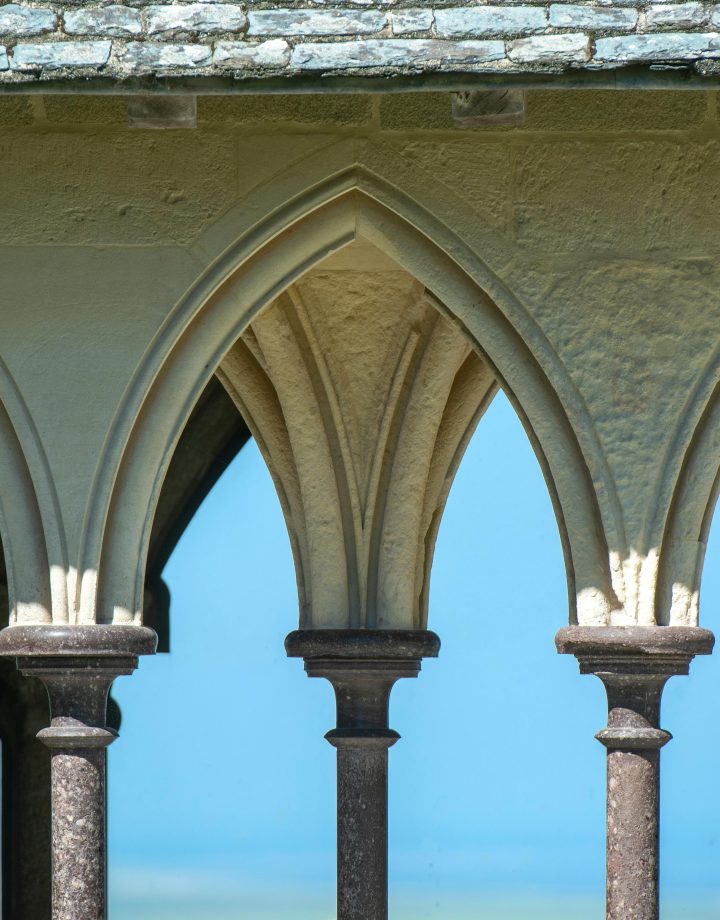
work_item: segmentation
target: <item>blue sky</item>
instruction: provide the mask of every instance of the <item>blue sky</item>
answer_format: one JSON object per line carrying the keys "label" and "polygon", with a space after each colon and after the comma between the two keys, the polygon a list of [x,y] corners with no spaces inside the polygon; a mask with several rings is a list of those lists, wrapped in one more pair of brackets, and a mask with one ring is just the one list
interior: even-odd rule
{"label": "blue sky", "polygon": [[[426,662],[418,680],[401,681],[392,694],[391,724],[403,737],[390,753],[391,916],[396,920],[436,917],[445,920],[602,920],[604,878],[604,750],[592,737],[607,719],[601,682],[578,674],[575,660],[555,654],[553,633],[568,620],[565,576],[556,524],[538,464],[514,412],[501,394],[494,402],[474,436],[453,487],[439,536],[431,585],[430,624],[444,641],[440,659]],[[334,915],[334,751],[322,738],[335,719],[332,692],[326,681],[306,679],[301,662],[284,658],[283,638],[297,624],[297,601],[288,539],[270,477],[253,442],[239,455],[198,512],[165,571],[172,593],[172,654],[143,661],[139,673],[116,682],[115,693],[124,713],[121,738],[110,750],[111,917],[119,920],[330,920]],[[696,660],[690,678],[673,678],[665,694],[663,724],[676,738],[663,752],[663,881],[667,919],[706,920],[720,915],[719,661]],[[720,533],[712,532],[703,591],[703,623],[720,631]]]}

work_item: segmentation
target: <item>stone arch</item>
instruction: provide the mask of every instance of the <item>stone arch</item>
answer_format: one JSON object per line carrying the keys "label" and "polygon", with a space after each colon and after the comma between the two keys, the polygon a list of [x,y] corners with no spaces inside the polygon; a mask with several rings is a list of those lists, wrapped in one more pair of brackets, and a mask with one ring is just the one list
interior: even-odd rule
{"label": "stone arch", "polygon": [[372,242],[421,282],[495,373],[520,416],[541,463],[556,511],[566,558],[572,621],[603,625],[618,604],[612,586],[607,547],[597,497],[588,466],[566,411],[532,350],[460,261],[467,248],[448,228],[425,211],[415,220],[418,207],[361,169],[353,168],[296,198],[251,231],[219,259],[171,315],[152,344],[130,386],[111,433],[92,503],[95,517],[88,530],[81,560],[83,576],[80,608],[82,621],[129,623],[140,621],[145,556],[155,502],[177,439],[201,389],[254,317],[307,270],[360,236]]}
{"label": "stone arch", "polygon": [[708,537],[720,488],[720,349],[717,349],[688,401],[689,409],[683,416],[685,427],[678,431],[675,439],[681,447],[685,447],[679,472],[675,481],[661,545],[657,601],[657,622],[663,625],[682,626],[697,626],[699,621],[699,594]]}

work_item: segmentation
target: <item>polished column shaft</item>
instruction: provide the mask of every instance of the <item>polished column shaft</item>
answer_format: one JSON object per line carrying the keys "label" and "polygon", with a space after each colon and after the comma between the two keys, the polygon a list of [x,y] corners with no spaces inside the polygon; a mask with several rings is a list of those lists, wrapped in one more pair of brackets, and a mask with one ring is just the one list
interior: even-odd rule
{"label": "polished column shaft", "polygon": [[52,920],[106,920],[106,748],[118,736],[106,723],[108,693],[115,677],[132,673],[137,666],[137,655],[154,652],[157,637],[151,630],[134,627],[89,626],[85,627],[12,627],[0,633],[0,654],[15,654],[20,672],[40,679],[49,693],[51,724],[38,733],[38,737],[51,751],[52,853]]}
{"label": "polished column shaft", "polygon": [[309,677],[324,677],[332,683],[336,695],[337,726],[325,736],[337,751],[337,920],[387,920],[388,804],[388,750],[400,736],[387,726],[390,691],[398,678],[418,676],[421,657],[438,655],[439,641],[435,634],[423,631],[347,630],[314,630],[291,633],[286,642],[288,655],[305,657],[305,667]]}
{"label": "polished column shaft", "polygon": [[607,628],[569,627],[559,632],[556,638],[558,652],[576,654],[581,673],[597,675],[605,685],[608,701],[608,726],[595,735],[607,750],[607,836],[606,915],[609,920],[659,920],[659,818],[660,750],[672,737],[659,727],[661,698],[664,685],[671,676],[688,674],[690,661],[697,654],[709,654],[713,645],[713,634],[698,628],[650,627]]}

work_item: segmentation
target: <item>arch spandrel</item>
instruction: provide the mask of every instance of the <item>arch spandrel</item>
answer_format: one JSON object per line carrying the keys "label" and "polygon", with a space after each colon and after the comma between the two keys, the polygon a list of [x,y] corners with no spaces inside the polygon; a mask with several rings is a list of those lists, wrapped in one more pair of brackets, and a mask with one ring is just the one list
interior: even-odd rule
{"label": "arch spandrel", "polygon": [[[353,170],[332,179],[288,204],[287,214],[273,213],[267,228],[257,227],[226,255],[178,307],[179,325],[169,319],[130,389],[127,410],[138,397],[143,405],[131,429],[115,481],[103,544],[97,612],[100,622],[138,622],[140,617],[145,550],[152,521],[152,511],[173,446],[203,384],[258,314],[311,268],[361,236],[386,253],[445,307],[449,321],[459,328],[502,383],[519,412],[539,456],[556,507],[568,563],[572,622],[576,615],[583,623],[603,625],[618,605],[612,586],[604,529],[587,464],[569,420],[554,389],[532,352],[503,311],[457,262],[458,255],[471,255],[471,249],[428,213],[422,211],[421,230],[410,217],[418,212],[417,202],[397,211],[402,196],[396,187],[387,187],[361,170]],[[90,580],[85,609],[94,609],[92,596],[97,586]]]}

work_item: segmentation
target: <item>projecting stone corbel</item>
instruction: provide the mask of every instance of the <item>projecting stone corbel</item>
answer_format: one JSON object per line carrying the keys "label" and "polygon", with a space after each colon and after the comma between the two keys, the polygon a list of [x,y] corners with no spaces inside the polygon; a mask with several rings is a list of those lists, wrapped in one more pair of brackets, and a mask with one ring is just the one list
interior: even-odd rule
{"label": "projecting stone corbel", "polygon": [[175,95],[138,95],[129,97],[128,106],[128,124],[129,128],[156,130],[179,129],[194,129],[197,124],[197,100],[195,96]]}
{"label": "projecting stone corbel", "polygon": [[520,89],[502,89],[498,90],[476,90],[451,93],[452,113],[453,119],[458,127],[465,128],[507,126],[514,126],[524,124],[526,115],[526,92]]}

